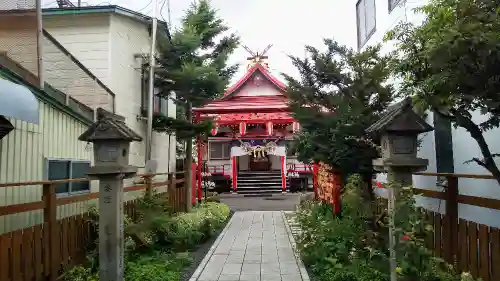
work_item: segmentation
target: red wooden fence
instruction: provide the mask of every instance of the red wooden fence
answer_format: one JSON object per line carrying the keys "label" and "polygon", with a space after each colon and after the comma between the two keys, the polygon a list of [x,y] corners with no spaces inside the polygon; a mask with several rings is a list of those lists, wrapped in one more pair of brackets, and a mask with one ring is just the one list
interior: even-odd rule
{"label": "red wooden fence", "polygon": [[[72,179],[66,180],[14,183],[0,184],[0,188],[15,186],[30,186],[43,185],[43,196],[41,201],[4,206],[0,206],[0,216],[14,214],[43,209],[44,223],[0,235],[0,281],[29,281],[56,280],[65,268],[84,262],[87,251],[92,248],[97,233],[88,219],[88,214],[81,214],[57,220],[57,207],[73,203],[86,201],[98,198],[98,192],[62,198],[57,198],[55,192],[55,184],[59,183],[88,181],[88,179]],[[173,211],[185,211],[186,193],[183,179],[175,179],[175,174],[169,174],[169,180],[161,182],[152,182],[153,176],[162,174],[146,174],[140,175],[144,180],[145,184],[124,187],[125,192],[145,190],[147,195],[152,194],[154,188],[168,186],[168,192],[159,194],[157,196],[168,196]],[[135,200],[125,202],[125,212],[133,217],[135,213]]]}

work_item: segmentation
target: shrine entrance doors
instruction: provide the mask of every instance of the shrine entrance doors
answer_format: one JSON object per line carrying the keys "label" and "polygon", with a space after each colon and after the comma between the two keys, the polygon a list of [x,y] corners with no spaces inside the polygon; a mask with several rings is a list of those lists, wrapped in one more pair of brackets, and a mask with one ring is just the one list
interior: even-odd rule
{"label": "shrine entrance doors", "polygon": [[269,155],[266,153],[267,154],[263,157],[256,157],[252,154],[249,155],[249,170],[252,171],[270,171],[271,169],[271,163]]}

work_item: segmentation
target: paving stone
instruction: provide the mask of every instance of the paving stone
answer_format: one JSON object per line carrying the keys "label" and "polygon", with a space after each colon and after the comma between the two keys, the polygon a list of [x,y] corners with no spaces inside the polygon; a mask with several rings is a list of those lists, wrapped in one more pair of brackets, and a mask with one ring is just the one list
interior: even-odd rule
{"label": "paving stone", "polygon": [[[282,281],[282,280],[281,275],[277,274],[279,275],[261,275],[261,281]],[[282,279],[284,280],[283,281],[288,281],[286,280]]]}
{"label": "paving stone", "polygon": [[261,263],[262,257],[263,256],[259,254],[256,254],[252,255],[245,255],[244,259],[244,263]]}
{"label": "paving stone", "polygon": [[302,277],[300,276],[302,275],[281,275],[282,280],[285,281],[303,281]]}
{"label": "paving stone", "polygon": [[238,280],[243,281],[261,281],[260,275],[259,274],[243,275],[244,274],[240,275],[240,279]]}
{"label": "paving stone", "polygon": [[232,255],[230,254],[227,259],[226,262],[232,264],[239,263],[243,263],[244,259],[244,255]]}
{"label": "paving stone", "polygon": [[300,275],[299,267],[298,266],[296,262],[287,262],[285,263],[281,263],[279,264],[281,273],[283,275]]}
{"label": "paving stone", "polygon": [[265,255],[263,254],[261,258],[261,260],[263,264],[274,263],[279,263],[279,259],[277,255]]}
{"label": "paving stone", "polygon": [[209,271],[205,272],[205,271],[199,276],[198,280],[201,281],[217,281],[220,275],[220,273],[208,272]]}
{"label": "paving stone", "polygon": [[219,281],[239,281],[240,275],[238,274],[236,275],[221,275],[218,280]]}
{"label": "paving stone", "polygon": [[281,270],[280,269],[280,265],[277,263],[265,263],[261,264],[261,274],[264,275],[276,275],[280,274]]}
{"label": "paving stone", "polygon": [[[297,263],[291,240],[288,235],[288,231],[296,233],[296,229],[292,229],[285,224],[282,213],[278,211],[274,212],[265,212],[253,211],[251,212],[236,212],[221,237],[216,240],[217,246],[209,251],[208,262],[200,266],[191,278],[195,280],[199,273],[199,281],[266,281],[308,281],[307,272],[301,266],[301,262]],[[305,276],[304,280],[300,277],[301,272]]]}
{"label": "paving stone", "polygon": [[221,274],[222,275],[233,275],[240,274],[241,272],[242,264],[240,263],[234,264],[230,264],[226,263],[223,268]]}
{"label": "paving stone", "polygon": [[242,275],[249,275],[256,274],[260,274],[261,264],[243,264],[241,272]]}

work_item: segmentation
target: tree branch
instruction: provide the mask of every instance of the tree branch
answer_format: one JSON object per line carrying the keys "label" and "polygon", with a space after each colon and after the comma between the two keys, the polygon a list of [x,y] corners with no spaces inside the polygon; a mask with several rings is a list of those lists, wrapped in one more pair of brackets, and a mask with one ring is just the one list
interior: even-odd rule
{"label": "tree branch", "polygon": [[492,154],[481,130],[471,119],[467,117],[456,109],[450,109],[450,113],[453,114],[456,124],[468,131],[471,137],[475,139],[479,147],[484,158],[483,161],[477,158],[473,158],[472,160],[489,171],[495,178],[500,186],[500,171],[493,158],[494,158],[496,154]]}

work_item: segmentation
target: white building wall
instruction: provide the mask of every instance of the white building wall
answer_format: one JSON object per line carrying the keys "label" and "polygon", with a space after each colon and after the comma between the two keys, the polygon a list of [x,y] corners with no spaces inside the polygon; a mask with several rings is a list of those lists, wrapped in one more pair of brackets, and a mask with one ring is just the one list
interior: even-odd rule
{"label": "white building wall", "polygon": [[[98,15],[68,15],[44,17],[44,27],[84,65],[108,86],[115,94],[116,113],[125,117],[128,125],[135,131],[145,138],[146,131],[146,121],[137,118],[141,113],[141,59],[133,57],[137,54],[149,53],[150,39],[147,25],[118,14],[100,14]],[[154,133],[152,153],[158,164],[157,172],[175,171],[175,137],[170,137],[166,134]],[[145,164],[145,141],[139,143],[135,142],[131,144],[130,155],[130,164],[143,168]],[[169,101],[169,116],[175,117],[175,104]]]}
{"label": "white building wall", "polygon": [[[389,12],[387,0],[375,0],[376,10],[376,31],[362,48],[363,49],[368,46],[383,42],[383,38],[387,31],[391,30],[399,21],[407,21],[418,25],[424,19],[423,15],[414,13],[413,9],[427,3],[426,0],[405,1],[401,0],[400,5]],[[463,163],[475,157],[482,157],[478,145],[463,128],[452,128],[454,166],[455,173],[468,174],[489,174],[485,169],[474,163],[467,164]],[[500,199],[500,188],[496,182],[492,180],[470,179],[459,179],[459,188],[461,194]],[[466,219],[493,226],[500,227],[500,211],[487,209],[468,205],[459,204],[459,216]],[[422,143],[418,153],[418,157],[429,159],[429,165],[426,171],[431,172],[436,172],[435,134],[432,132],[421,135]],[[441,191],[444,188],[436,186],[437,177],[414,176],[414,186],[418,188],[432,189]],[[444,213],[445,207],[445,202],[439,202],[440,200],[428,198],[418,198],[417,202],[435,211],[439,210]],[[485,133],[485,138],[493,153],[499,153],[495,149],[494,140],[500,138],[500,130],[496,129]],[[387,52],[392,51],[394,47],[393,43],[388,42],[383,44],[382,52]],[[486,117],[478,112],[473,112],[473,120],[478,123]],[[434,120],[431,112],[427,117],[427,122],[432,125]],[[382,175],[377,178],[381,181],[385,181],[385,176]],[[500,160],[497,159],[497,163],[500,164]],[[353,1],[353,6],[357,3]]]}

